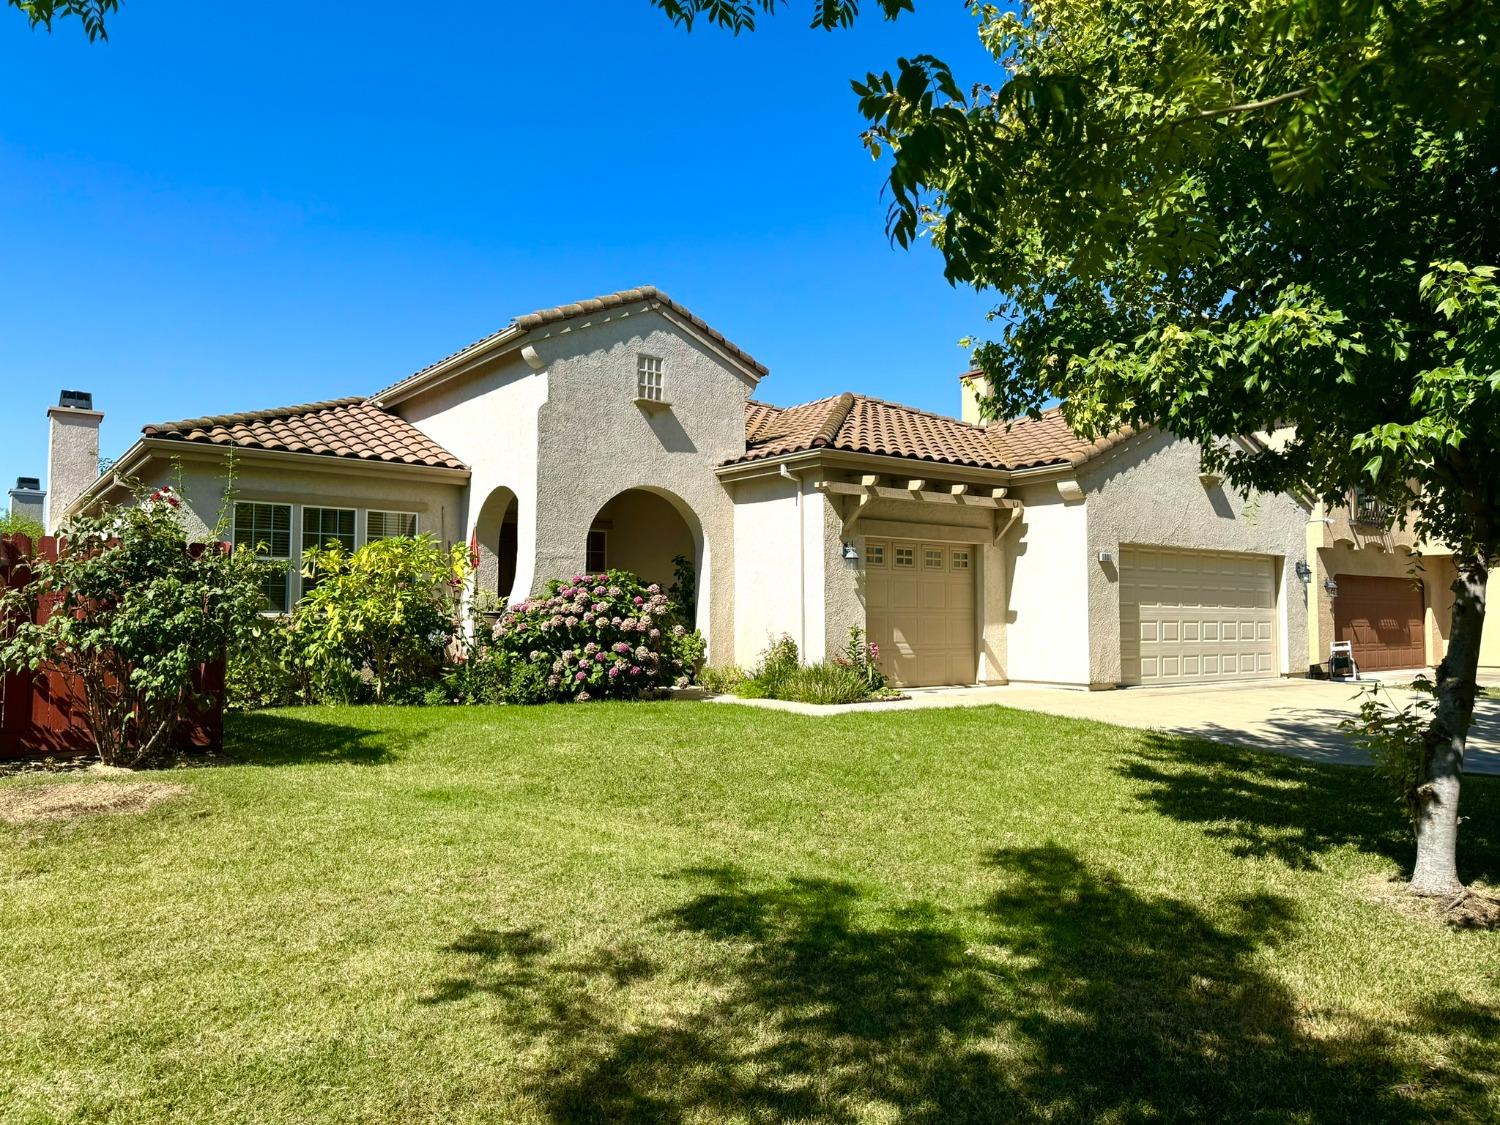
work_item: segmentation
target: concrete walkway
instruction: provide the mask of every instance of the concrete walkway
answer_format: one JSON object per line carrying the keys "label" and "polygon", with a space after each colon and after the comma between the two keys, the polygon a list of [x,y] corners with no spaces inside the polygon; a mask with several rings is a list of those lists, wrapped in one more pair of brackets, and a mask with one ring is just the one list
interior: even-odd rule
{"label": "concrete walkway", "polygon": [[[906,700],[822,707],[804,704],[719,696],[715,701],[816,715],[994,705],[1201,737],[1215,741],[1287,753],[1310,760],[1351,765],[1368,764],[1369,758],[1338,730],[1339,720],[1356,715],[1363,685],[1294,679],[1232,685],[1126,689],[1098,692],[1020,686],[913,689]],[[1477,704],[1464,765],[1468,773],[1500,775],[1500,700],[1482,698]],[[1415,696],[1397,685],[1401,680],[1388,678],[1382,686],[1382,697],[1402,707]]]}

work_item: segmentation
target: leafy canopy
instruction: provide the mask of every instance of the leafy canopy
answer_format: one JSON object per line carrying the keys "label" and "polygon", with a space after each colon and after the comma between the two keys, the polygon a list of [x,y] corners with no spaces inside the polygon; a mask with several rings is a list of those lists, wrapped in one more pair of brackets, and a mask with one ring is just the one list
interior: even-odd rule
{"label": "leafy canopy", "polygon": [[[1416,515],[1418,527],[1468,554],[1493,558],[1500,541],[1493,463],[1500,446],[1500,295],[1494,268],[1500,261],[1500,120],[1493,111],[1500,86],[1500,8],[1467,0],[1251,0],[1035,0],[1012,12],[974,3],[981,36],[1004,74],[999,83],[964,89],[941,61],[921,56],[855,83],[875,154],[890,153],[891,235],[904,246],[925,235],[943,253],[949,279],[997,291],[999,334],[975,352],[995,391],[990,410],[1000,418],[1034,412],[1055,398],[1074,427],[1090,436],[1123,424],[1156,424],[1205,444],[1208,461],[1243,487],[1304,491],[1333,500],[1357,482]],[[1230,444],[1230,438],[1263,430],[1284,440],[1271,449]]]}
{"label": "leafy canopy", "polygon": [[50,33],[55,19],[72,16],[79,19],[90,42],[109,39],[104,18],[118,10],[118,0],[7,0],[10,6],[19,10],[26,15],[32,28],[43,27]]}
{"label": "leafy canopy", "polygon": [[[758,14],[772,15],[785,6],[784,0],[648,0],[652,6],[662,10],[673,22],[691,30],[698,19],[734,33],[755,30]],[[813,15],[810,27],[831,30],[851,26],[860,12],[858,0],[812,0]],[[894,20],[901,12],[913,10],[913,0],[876,0],[886,19]]]}

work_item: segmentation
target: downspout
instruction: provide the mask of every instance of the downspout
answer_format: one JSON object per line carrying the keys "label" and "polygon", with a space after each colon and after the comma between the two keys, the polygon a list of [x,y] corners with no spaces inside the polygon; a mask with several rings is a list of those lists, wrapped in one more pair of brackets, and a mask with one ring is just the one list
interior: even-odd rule
{"label": "downspout", "polygon": [[786,464],[782,463],[779,467],[779,475],[793,483],[798,527],[798,620],[799,632],[798,639],[798,652],[805,655],[806,647],[806,599],[805,514],[803,510],[802,478],[789,470]]}

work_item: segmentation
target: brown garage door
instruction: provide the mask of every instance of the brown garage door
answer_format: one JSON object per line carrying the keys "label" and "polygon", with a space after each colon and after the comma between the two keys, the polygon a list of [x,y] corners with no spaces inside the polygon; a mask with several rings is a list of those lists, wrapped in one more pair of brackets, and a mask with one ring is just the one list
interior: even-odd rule
{"label": "brown garage door", "polygon": [[1423,633],[1424,601],[1421,583],[1410,579],[1339,574],[1335,576],[1338,591],[1333,603],[1335,639],[1352,642],[1355,660],[1362,670],[1417,668],[1425,664],[1425,650]]}

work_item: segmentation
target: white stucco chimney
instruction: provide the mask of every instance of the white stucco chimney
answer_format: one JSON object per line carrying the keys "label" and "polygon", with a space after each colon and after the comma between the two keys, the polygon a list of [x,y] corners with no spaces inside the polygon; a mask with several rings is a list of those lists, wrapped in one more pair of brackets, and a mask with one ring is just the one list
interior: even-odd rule
{"label": "white stucco chimney", "polygon": [[39,478],[29,477],[19,477],[15,487],[9,493],[10,501],[9,514],[35,520],[39,523],[45,523],[45,501],[46,493],[41,489]]}
{"label": "white stucco chimney", "polygon": [[99,476],[99,430],[104,414],[93,409],[92,395],[86,392],[63,390],[57,406],[49,408],[49,443],[46,529],[50,535],[56,532],[67,509]]}

